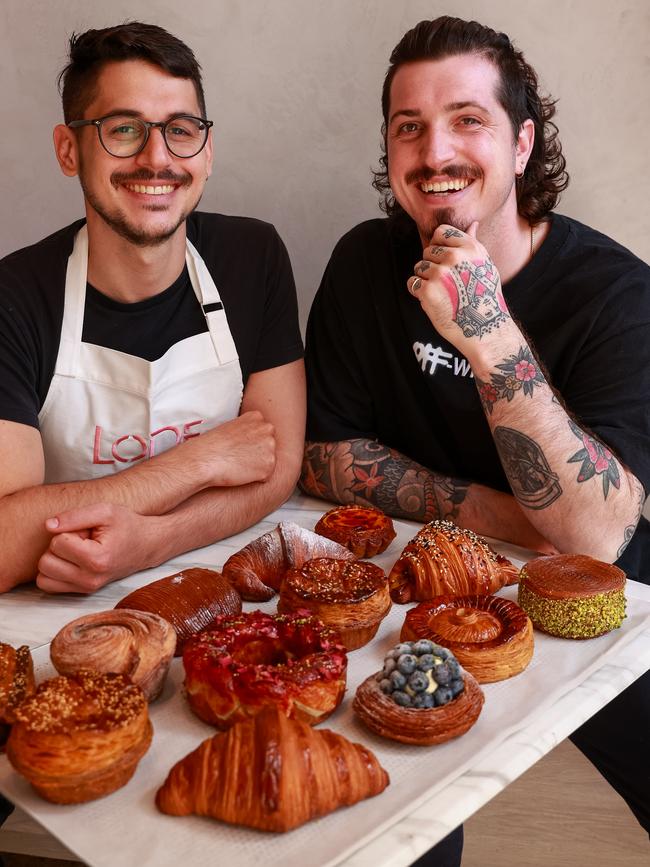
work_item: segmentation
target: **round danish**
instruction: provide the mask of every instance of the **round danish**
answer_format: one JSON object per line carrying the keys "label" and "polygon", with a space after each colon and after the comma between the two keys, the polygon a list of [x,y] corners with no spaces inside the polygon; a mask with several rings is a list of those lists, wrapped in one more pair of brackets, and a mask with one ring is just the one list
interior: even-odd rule
{"label": "round danish", "polygon": [[58,632],[51,643],[50,654],[53,663],[59,674],[72,675],[83,668],[105,673],[111,672],[125,674],[142,689],[148,701],[153,701],[161,693],[176,645],[176,633],[171,624],[156,614],[135,610],[121,609],[85,615],[69,623]]}
{"label": "round danish", "polygon": [[462,735],[474,725],[482,709],[484,696],[476,680],[470,673],[462,671],[458,662],[450,651],[428,640],[404,642],[392,649],[386,657],[382,671],[369,677],[358,687],[353,704],[354,711],[369,729],[382,736],[408,744],[427,745],[438,744]]}
{"label": "round danish", "polygon": [[286,716],[314,725],[325,719],[341,702],[345,690],[347,663],[347,655],[336,631],[326,627],[314,617],[301,615],[268,615],[258,610],[232,618],[220,617],[213,628],[190,639],[183,653],[186,693],[191,709],[204,721],[223,730],[242,719],[253,716],[269,704],[276,705]]}
{"label": "round danish", "polygon": [[286,574],[281,586],[278,611],[283,613],[307,609],[327,625],[338,630],[343,645],[349,650],[358,648],[369,642],[375,635],[381,621],[389,611],[391,603],[386,575],[381,568],[372,563],[354,560],[350,561],[327,558],[318,558],[307,561],[301,568],[291,570]]}
{"label": "round danish", "polygon": [[350,504],[336,507],[328,511],[320,518],[315,527],[315,532],[343,545],[359,558],[369,558],[381,553],[387,548],[396,535],[392,520],[379,509]]}
{"label": "round danish", "polygon": [[126,675],[81,671],[72,676],[60,676],[44,681],[33,695],[18,707],[7,745],[7,755],[14,768],[30,782],[39,795],[52,802],[63,804],[81,803],[103,796],[125,785],[133,774],[138,762],[147,750],[152,739],[152,727],[148,717],[147,702],[141,689],[132,683]]}
{"label": "round danish", "polygon": [[621,626],[625,616],[626,601],[624,594],[626,575],[619,567],[593,559],[587,555],[561,554],[537,558],[527,563],[520,572],[518,602],[530,617],[535,627],[552,635],[575,639],[587,639],[603,634]]}
{"label": "round danish", "polygon": [[524,611],[513,601],[490,595],[478,595],[462,597],[440,596],[428,602],[423,602],[407,612],[400,636],[402,640],[429,639],[451,650],[463,667],[473,675],[480,684],[502,680],[518,674],[526,668],[532,658],[534,646],[532,623]]}

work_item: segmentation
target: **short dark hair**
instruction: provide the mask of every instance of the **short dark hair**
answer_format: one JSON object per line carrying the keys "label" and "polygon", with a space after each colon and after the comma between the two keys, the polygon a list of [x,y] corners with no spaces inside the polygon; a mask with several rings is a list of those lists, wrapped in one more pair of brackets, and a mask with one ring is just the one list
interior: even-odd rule
{"label": "short dark hair", "polygon": [[73,33],[69,42],[69,61],[57,78],[61,95],[65,122],[83,118],[84,111],[93,100],[98,77],[104,65],[110,62],[139,59],[158,66],[173,76],[192,80],[194,85],[201,113],[205,117],[206,109],[200,67],[192,50],[179,39],[159,26],[137,22],[128,22],[117,26],[101,29],[92,29],[80,34]]}
{"label": "short dark hair", "polygon": [[399,67],[410,62],[441,59],[451,55],[474,54],[484,57],[494,64],[500,74],[500,83],[496,96],[509,117],[516,140],[522,122],[529,118],[533,121],[535,132],[534,144],[524,175],[516,181],[518,212],[532,223],[542,220],[556,205],[569,180],[557,127],[552,121],[555,111],[555,100],[540,95],[536,73],[506,35],[478,23],[448,16],[442,16],[433,20],[422,21],[405,34],[392,52],[382,91],[383,143],[379,169],[374,172],[373,186],[384,196],[379,206],[390,216],[404,215],[403,210],[392,194],[388,179],[388,163],[386,139],[392,81]]}

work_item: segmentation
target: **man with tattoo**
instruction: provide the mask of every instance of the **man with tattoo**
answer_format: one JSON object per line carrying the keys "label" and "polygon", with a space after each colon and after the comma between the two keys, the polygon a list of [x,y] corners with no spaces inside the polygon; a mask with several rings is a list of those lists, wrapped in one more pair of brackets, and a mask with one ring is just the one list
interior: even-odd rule
{"label": "man with tattoo", "polygon": [[[366,221],[344,236],[335,249],[312,308],[307,335],[309,419],[302,483],[305,492],[330,500],[374,504],[394,516],[423,521],[444,517],[480,532],[544,552],[580,552],[620,564],[631,577],[647,581],[650,526],[640,515],[650,482],[650,268],[614,241],[552,210],[569,179],[554,123],[554,101],[539,94],[536,74],[507,37],[480,24],[447,17],[419,23],[393,50],[382,94],[384,149],[374,181],[389,219]],[[650,699],[647,674],[574,734],[574,740],[627,801],[641,823],[650,831],[648,791]],[[459,833],[446,840],[450,861],[436,848],[435,863],[459,863]]]}

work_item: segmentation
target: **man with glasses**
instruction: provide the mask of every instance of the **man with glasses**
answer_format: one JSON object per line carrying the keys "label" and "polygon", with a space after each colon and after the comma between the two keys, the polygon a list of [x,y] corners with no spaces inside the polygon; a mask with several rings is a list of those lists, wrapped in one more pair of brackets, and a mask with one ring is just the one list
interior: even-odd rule
{"label": "man with glasses", "polygon": [[60,77],[65,122],[54,129],[55,151],[63,173],[80,178],[87,217],[32,246],[8,256],[0,265],[0,533],[3,551],[0,592],[33,578],[47,592],[92,592],[106,583],[241,530],[277,507],[292,492],[299,470],[304,434],[304,382],[294,283],[286,250],[273,227],[256,220],[195,212],[212,168],[211,121],[207,119],[199,65],[189,47],[160,27],[133,22],[71,37],[69,62]]}

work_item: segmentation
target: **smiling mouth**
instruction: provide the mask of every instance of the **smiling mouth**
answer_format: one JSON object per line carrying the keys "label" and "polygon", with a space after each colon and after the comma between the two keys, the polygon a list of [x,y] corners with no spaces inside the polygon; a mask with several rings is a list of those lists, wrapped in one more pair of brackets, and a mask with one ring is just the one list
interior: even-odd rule
{"label": "smiling mouth", "polygon": [[124,184],[126,189],[132,192],[156,196],[161,195],[165,195],[171,193],[175,190],[175,186],[170,184],[156,186],[139,184]]}
{"label": "smiling mouth", "polygon": [[472,183],[474,179],[462,178],[439,182],[421,182],[419,186],[422,192],[426,193],[445,194],[453,193],[464,189]]}

